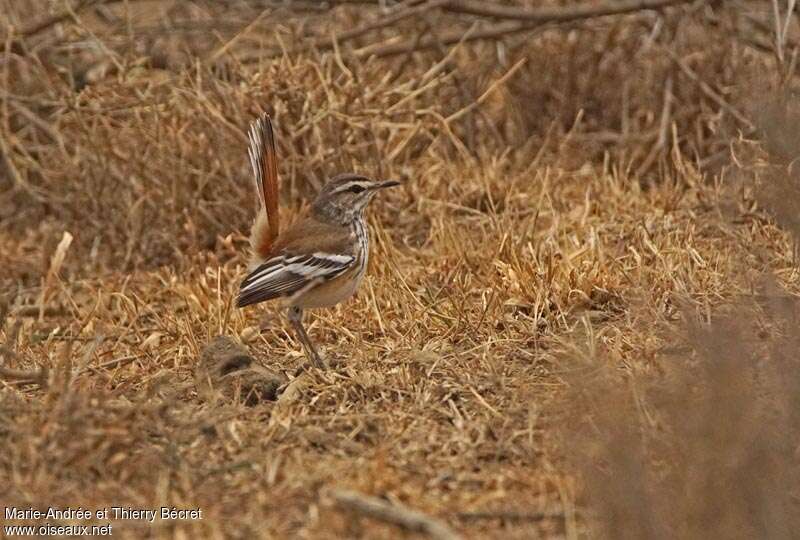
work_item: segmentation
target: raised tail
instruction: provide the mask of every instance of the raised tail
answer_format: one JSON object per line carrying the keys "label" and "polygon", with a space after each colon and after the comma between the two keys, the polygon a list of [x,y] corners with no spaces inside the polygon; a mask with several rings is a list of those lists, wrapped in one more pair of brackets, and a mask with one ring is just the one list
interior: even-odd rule
{"label": "raised tail", "polygon": [[251,231],[251,245],[255,255],[264,258],[269,255],[274,241],[277,237],[280,231],[278,208],[279,189],[277,167],[277,156],[272,125],[269,115],[264,113],[251,124],[248,134],[249,144],[248,152],[260,201],[260,209]]}

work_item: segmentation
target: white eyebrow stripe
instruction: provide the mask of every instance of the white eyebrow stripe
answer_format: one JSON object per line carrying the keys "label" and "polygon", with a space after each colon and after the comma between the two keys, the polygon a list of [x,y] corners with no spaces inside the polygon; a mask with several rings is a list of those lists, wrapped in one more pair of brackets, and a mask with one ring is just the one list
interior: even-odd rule
{"label": "white eyebrow stripe", "polygon": [[354,179],[336,188],[334,192],[336,193],[348,190],[350,188],[355,185],[361,186],[365,188],[369,188],[373,183],[372,181],[365,179]]}

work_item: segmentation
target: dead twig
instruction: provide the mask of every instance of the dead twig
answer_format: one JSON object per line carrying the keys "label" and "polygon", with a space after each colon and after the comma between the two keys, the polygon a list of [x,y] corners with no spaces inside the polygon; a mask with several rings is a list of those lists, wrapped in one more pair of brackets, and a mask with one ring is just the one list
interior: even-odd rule
{"label": "dead twig", "polygon": [[127,364],[140,358],[142,355],[138,354],[134,354],[113,359],[103,363],[97,366],[87,366],[85,370],[90,370],[95,371],[99,370],[119,367]]}
{"label": "dead twig", "polygon": [[57,13],[44,18],[19,31],[13,40],[9,43],[0,45],[0,53],[9,50],[17,54],[24,54],[22,46],[24,40],[49,29],[54,26],[71,18],[76,13],[101,2],[107,3],[110,0],[81,0],[74,6],[69,6]]}
{"label": "dead twig", "polygon": [[69,232],[64,231],[62,238],[57,247],[51,259],[49,270],[44,280],[39,301],[40,312],[39,313],[39,320],[43,319],[48,297],[51,293],[53,288],[59,278],[59,273],[73,239],[73,237]]}
{"label": "dead twig", "polygon": [[10,106],[14,109],[27,120],[36,126],[49,137],[52,141],[56,143],[63,156],[69,156],[63,138],[57,129],[55,129],[46,121],[33,111],[24,105],[22,101],[18,100],[9,100]]}
{"label": "dead twig", "polygon": [[[23,384],[29,383],[38,384],[43,387],[46,387],[47,373],[45,369],[41,368],[35,371],[20,370],[8,368],[0,366],[0,378],[7,381],[14,381]],[[6,351],[0,350],[0,356]]]}
{"label": "dead twig", "polygon": [[376,497],[368,496],[349,490],[335,489],[330,494],[337,506],[361,515],[400,527],[408,531],[421,533],[440,540],[455,540],[462,537],[443,522],[411,509],[394,504]]}
{"label": "dead twig", "polygon": [[446,11],[457,13],[492,17],[506,20],[502,22],[485,26],[476,30],[466,38],[463,31],[458,29],[440,35],[438,39],[427,38],[414,45],[407,41],[395,41],[370,45],[353,52],[356,57],[365,58],[370,56],[383,57],[435,48],[439,46],[484,39],[492,39],[534,29],[547,24],[558,24],[614,15],[622,15],[647,10],[657,10],[676,5],[688,3],[695,0],[625,0],[598,5],[583,5],[567,8],[553,8],[531,9],[515,8],[467,0],[453,0],[440,7]]}
{"label": "dead twig", "polygon": [[492,83],[486,91],[476,100],[472,103],[447,117],[444,122],[450,123],[462,117],[481,105],[494,91],[502,85],[520,69],[525,63],[527,59],[526,58],[522,58],[501,77]]}
{"label": "dead twig", "polygon": [[[533,8],[506,5],[495,2],[489,2],[482,0],[450,0],[443,3],[442,7],[446,12],[490,18],[534,22],[540,23],[549,22],[564,22],[580,19],[606,16],[646,10],[655,10],[676,5],[694,2],[696,0],[612,0],[601,3],[586,2],[581,5],[565,7],[564,6]],[[344,4],[375,4],[375,2],[360,0],[347,0],[330,3],[334,6]]]}
{"label": "dead twig", "polygon": [[373,56],[380,58],[436,48],[441,45],[452,45],[461,41],[468,42],[483,39],[491,39],[535,28],[539,23],[511,21],[487,26],[477,29],[469,36],[465,38],[462,30],[456,30],[441,33],[438,40],[430,39],[422,39],[416,44],[409,41],[393,41],[389,43],[380,43],[367,46],[352,52],[357,58],[365,58]]}
{"label": "dead twig", "polygon": [[[35,371],[22,370],[10,368],[0,365],[0,376],[3,380],[12,381],[23,384],[32,383],[38,384],[43,387],[47,386],[48,372],[46,365]],[[17,353],[7,345],[16,342],[21,326],[19,322],[12,326],[6,337],[6,344],[0,345],[0,362],[4,362],[8,359],[12,358],[17,359]],[[3,323],[8,309],[4,306],[0,315],[0,323]]]}
{"label": "dead twig", "polygon": [[12,147],[5,134],[0,133],[0,158],[4,161],[10,177],[15,188],[27,193],[34,199],[39,202],[43,202],[45,200],[38,190],[31,185],[23,176],[16,164],[12,156]]}
{"label": "dead twig", "polygon": [[293,54],[315,49],[319,51],[332,50],[336,47],[362,36],[370,32],[391,26],[405,19],[419,15],[447,4],[450,0],[431,0],[423,4],[399,10],[388,15],[367,23],[357,28],[327,37],[320,36],[301,46],[285,51],[281,49],[277,49],[264,55],[245,59],[245,61],[256,61],[268,57],[280,56],[286,53]]}
{"label": "dead twig", "polygon": [[649,153],[637,170],[635,176],[638,177],[648,171],[658,157],[666,147],[671,123],[672,114],[673,94],[672,90],[673,86],[673,79],[670,75],[665,82],[664,95],[661,117],[659,125],[658,136]]}
{"label": "dead twig", "polygon": [[746,126],[750,134],[755,130],[755,125],[739,111],[729,103],[721,96],[707,83],[703,80],[674,52],[668,48],[664,48],[665,51],[687,77],[699,87],[702,92],[722,109],[727,112],[742,124]]}
{"label": "dead twig", "polygon": [[560,23],[582,19],[622,14],[653,9],[660,9],[674,5],[689,3],[695,0],[616,0],[598,5],[594,3],[567,7],[526,8],[502,5],[478,0],[453,0],[445,6],[445,10],[451,12],[503,19],[510,19],[522,21],[541,23],[551,22]]}
{"label": "dead twig", "polygon": [[12,313],[17,317],[39,317],[40,315],[44,317],[56,317],[66,315],[68,311],[62,306],[41,306],[37,304],[32,305],[27,305],[16,308]]}
{"label": "dead twig", "polygon": [[536,522],[551,519],[564,520],[565,516],[564,512],[526,512],[504,511],[476,511],[472,512],[460,512],[455,515],[460,519],[465,521],[496,520],[515,522]]}

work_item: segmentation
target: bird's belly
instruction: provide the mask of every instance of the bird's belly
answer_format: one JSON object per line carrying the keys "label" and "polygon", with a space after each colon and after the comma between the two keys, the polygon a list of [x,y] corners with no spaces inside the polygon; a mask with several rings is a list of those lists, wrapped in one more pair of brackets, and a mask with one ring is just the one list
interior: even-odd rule
{"label": "bird's belly", "polygon": [[330,307],[350,298],[358,288],[366,271],[369,254],[369,240],[363,220],[356,220],[353,225],[352,235],[357,241],[358,247],[355,254],[356,260],[352,268],[333,279],[309,290],[291,301],[291,305],[303,309],[309,308]]}
{"label": "bird's belly", "polygon": [[308,291],[292,301],[292,305],[302,309],[330,307],[339,303],[351,297],[355,292],[363,279],[365,264],[363,268],[356,268],[341,275]]}

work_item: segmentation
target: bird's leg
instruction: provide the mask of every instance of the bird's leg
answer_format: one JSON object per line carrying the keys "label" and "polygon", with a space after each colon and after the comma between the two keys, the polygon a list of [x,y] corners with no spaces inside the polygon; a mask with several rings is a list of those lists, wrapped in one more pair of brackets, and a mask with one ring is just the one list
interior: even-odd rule
{"label": "bird's leg", "polygon": [[305,350],[307,355],[313,364],[320,369],[325,369],[326,367],[309,338],[302,324],[302,309],[293,306],[289,308],[288,315],[289,320],[294,328]]}

